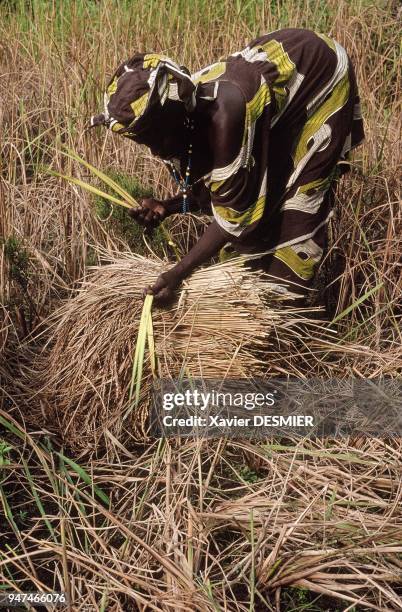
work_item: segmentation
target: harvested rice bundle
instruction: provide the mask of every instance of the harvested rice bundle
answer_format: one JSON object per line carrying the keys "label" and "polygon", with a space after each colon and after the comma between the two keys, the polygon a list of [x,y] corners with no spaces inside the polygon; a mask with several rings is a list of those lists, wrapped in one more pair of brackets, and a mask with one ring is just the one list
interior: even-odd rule
{"label": "harvested rice bundle", "polygon": [[[143,304],[142,287],[153,283],[165,267],[161,262],[136,255],[120,253],[111,263],[93,268],[89,279],[84,282],[75,297],[67,301],[54,315],[49,342],[42,353],[41,366],[44,383],[40,394],[45,404],[49,427],[56,424],[71,447],[89,450],[95,446],[121,434],[124,426],[143,440],[152,384],[152,374],[149,355],[145,354],[139,401],[135,407],[129,397],[133,359]],[[152,312],[153,330],[159,377],[177,377],[181,371],[187,375],[217,378],[242,378],[264,374],[267,369],[266,355],[269,351],[269,335],[280,336],[282,345],[291,344],[299,332],[304,313],[295,308],[280,306],[283,296],[275,285],[267,283],[261,272],[246,270],[238,259],[196,271],[178,292],[178,300],[167,309],[154,307]]]}

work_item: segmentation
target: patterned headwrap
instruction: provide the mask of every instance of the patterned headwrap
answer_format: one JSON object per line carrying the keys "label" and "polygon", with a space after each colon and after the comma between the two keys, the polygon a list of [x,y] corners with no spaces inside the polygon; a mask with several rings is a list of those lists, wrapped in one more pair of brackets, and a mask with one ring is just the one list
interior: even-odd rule
{"label": "patterned headwrap", "polygon": [[140,130],[147,118],[152,117],[152,110],[165,104],[167,99],[181,101],[184,105],[187,112],[192,112],[195,107],[195,92],[196,86],[193,82],[188,71],[167,57],[157,54],[143,54],[137,53],[128,61],[120,65],[108,83],[106,92],[104,94],[104,112],[91,117],[90,127],[105,125],[113,131],[128,137],[135,138],[136,131]]}

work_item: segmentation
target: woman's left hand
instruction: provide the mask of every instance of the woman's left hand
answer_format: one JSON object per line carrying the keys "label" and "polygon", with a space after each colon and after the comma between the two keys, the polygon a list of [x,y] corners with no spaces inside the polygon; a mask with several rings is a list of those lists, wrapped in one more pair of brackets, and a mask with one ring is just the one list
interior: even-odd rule
{"label": "woman's left hand", "polygon": [[178,273],[175,273],[174,268],[173,269],[163,273],[159,276],[154,284],[149,286],[144,289],[144,295],[153,295],[156,303],[161,304],[166,304],[172,301],[174,297],[174,290],[181,284],[182,280]]}

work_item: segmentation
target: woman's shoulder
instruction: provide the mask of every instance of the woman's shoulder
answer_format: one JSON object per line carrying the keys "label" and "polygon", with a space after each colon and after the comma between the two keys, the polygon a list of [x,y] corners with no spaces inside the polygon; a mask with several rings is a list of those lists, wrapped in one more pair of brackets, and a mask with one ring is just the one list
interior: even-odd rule
{"label": "woman's shoulder", "polygon": [[213,153],[214,167],[219,167],[228,163],[237,155],[242,145],[244,131],[245,127],[246,101],[241,89],[235,84],[229,81],[221,80],[219,84],[216,97],[213,104],[210,109],[210,142]]}
{"label": "woman's shoulder", "polygon": [[211,115],[212,120],[215,126],[220,126],[234,128],[244,125],[244,118],[246,110],[246,99],[240,87],[231,81],[221,80],[218,83],[217,93]]}

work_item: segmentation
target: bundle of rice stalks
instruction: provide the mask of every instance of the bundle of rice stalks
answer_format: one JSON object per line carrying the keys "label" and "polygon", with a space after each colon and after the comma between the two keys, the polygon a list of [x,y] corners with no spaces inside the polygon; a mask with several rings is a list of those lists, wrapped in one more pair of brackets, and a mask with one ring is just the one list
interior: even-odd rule
{"label": "bundle of rice stalks", "polygon": [[[41,359],[42,387],[40,394],[50,427],[54,426],[64,434],[66,442],[73,447],[88,449],[108,439],[118,438],[125,426],[140,438],[144,437],[152,383],[152,366],[156,353],[158,364],[157,376],[176,378],[180,375],[216,378],[245,378],[264,374],[267,370],[269,348],[284,351],[291,348],[296,339],[303,337],[303,323],[307,320],[303,310],[279,304],[285,299],[276,286],[265,281],[262,273],[247,271],[238,259],[196,271],[178,291],[177,300],[167,308],[152,308],[153,340],[150,352],[145,349],[145,336],[150,327],[143,316],[140,330],[141,313],[143,308],[143,287],[153,283],[166,264],[130,253],[121,255],[109,264],[94,268],[89,278],[83,283],[76,296],[66,302],[54,315],[50,330],[50,338],[42,353]],[[136,361],[140,360],[136,381],[132,380],[133,358],[138,337]],[[138,390],[137,399],[129,399],[130,386]]]}

